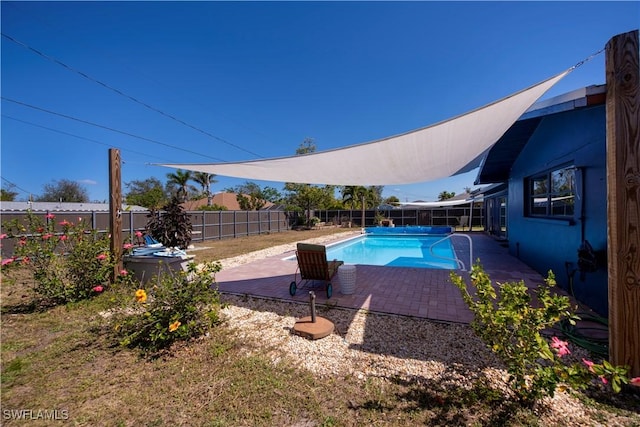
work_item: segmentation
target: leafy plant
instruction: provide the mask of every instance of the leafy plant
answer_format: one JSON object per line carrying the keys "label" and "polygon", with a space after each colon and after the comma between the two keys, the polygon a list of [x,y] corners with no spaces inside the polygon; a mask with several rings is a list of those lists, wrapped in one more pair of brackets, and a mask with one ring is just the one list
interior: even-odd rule
{"label": "leafy plant", "polygon": [[36,294],[40,296],[45,304],[59,304],[82,300],[101,292],[109,285],[114,266],[114,260],[110,250],[110,242],[107,236],[98,234],[91,226],[81,219],[74,224],[65,220],[56,224],[55,215],[50,213],[43,217],[29,211],[22,221],[14,220],[4,224],[7,233],[1,237],[17,239],[13,256],[2,261],[2,272],[10,275],[14,267],[21,266],[32,274],[34,282],[33,288]]}
{"label": "leafy plant", "polygon": [[182,249],[186,249],[189,245],[191,241],[192,225],[189,216],[181,205],[178,198],[174,197],[167,205],[163,207],[163,212],[151,211],[148,216],[147,229],[150,235],[167,247],[176,247]]}
{"label": "leafy plant", "polygon": [[203,335],[212,327],[220,323],[219,310],[220,306],[219,293],[212,286],[215,282],[215,273],[221,270],[221,265],[216,262],[207,262],[200,266],[190,262],[188,270],[175,273],[163,273],[157,276],[157,284],[146,288],[138,288],[126,307],[113,320],[113,330],[120,345],[132,348],[139,348],[144,354],[152,355],[180,340],[185,340]]}
{"label": "leafy plant", "polygon": [[595,378],[603,385],[610,384],[614,392],[620,392],[622,384],[640,383],[640,379],[636,378],[629,380],[626,375],[628,367],[615,367],[606,361],[599,364],[584,359],[582,365],[576,364],[569,366],[560,359],[570,353],[568,343],[553,336],[550,343],[540,334],[564,318],[573,323],[578,319],[570,310],[569,298],[551,292],[556,283],[553,273],[550,271],[544,283],[535,291],[536,303],[532,305],[532,296],[523,282],[497,284],[496,289],[480,265],[472,266],[471,283],[475,290],[475,298],[469,293],[465,281],[455,273],[451,273],[451,280],[460,290],[464,300],[474,314],[472,325],[475,332],[504,362],[510,375],[509,385],[519,401],[527,406],[531,406],[544,396],[553,396],[560,383],[564,383],[579,389],[587,387]]}

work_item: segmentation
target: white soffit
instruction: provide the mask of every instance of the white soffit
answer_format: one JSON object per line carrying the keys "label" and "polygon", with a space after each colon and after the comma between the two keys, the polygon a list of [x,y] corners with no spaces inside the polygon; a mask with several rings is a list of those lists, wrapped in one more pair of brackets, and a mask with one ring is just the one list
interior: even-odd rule
{"label": "white soffit", "polygon": [[482,154],[491,147],[524,112],[549,89],[572,70],[572,68],[542,82],[483,107],[445,121],[423,128],[372,142],[304,155],[241,162],[217,163],[179,163],[158,165],[179,169],[211,173],[217,175],[265,181],[336,185],[360,185],[365,186],[420,183],[448,177],[470,170],[479,165]]}

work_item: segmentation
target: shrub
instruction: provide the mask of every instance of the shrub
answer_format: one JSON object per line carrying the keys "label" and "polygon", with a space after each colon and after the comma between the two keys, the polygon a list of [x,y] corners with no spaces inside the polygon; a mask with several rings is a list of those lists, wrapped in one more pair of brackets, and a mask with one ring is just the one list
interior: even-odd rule
{"label": "shrub", "polygon": [[626,375],[628,367],[616,367],[605,361],[599,365],[583,358],[583,364],[566,365],[560,358],[569,353],[568,343],[553,336],[550,343],[541,335],[542,331],[551,327],[562,319],[566,319],[573,323],[579,318],[572,314],[568,297],[553,294],[552,289],[555,285],[554,274],[550,271],[543,285],[539,286],[535,292],[537,303],[534,308],[532,298],[524,282],[497,284],[498,293],[480,264],[472,266],[471,283],[475,290],[475,299],[469,292],[463,278],[451,272],[451,280],[460,290],[464,300],[474,314],[472,325],[475,332],[501,359],[505,364],[509,375],[509,384],[517,399],[526,406],[531,406],[544,396],[552,396],[562,382],[578,389],[584,388],[596,381],[603,385],[610,386],[614,392],[620,392],[622,384],[639,384],[640,379],[636,378],[629,380]]}
{"label": "shrub", "polygon": [[144,354],[151,355],[169,347],[175,341],[193,338],[203,335],[212,327],[220,322],[219,313],[220,304],[218,290],[212,287],[215,283],[215,273],[222,269],[218,262],[208,262],[199,267],[194,263],[190,263],[187,271],[172,273],[163,273],[156,277],[155,285],[137,289],[125,309],[113,318],[113,330],[120,345],[131,348],[139,348]]}
{"label": "shrub", "polygon": [[150,235],[167,247],[176,247],[182,249],[186,249],[191,242],[192,226],[189,216],[181,205],[178,199],[175,196],[163,209],[164,213],[160,214],[153,210],[149,215],[149,219],[147,225],[147,229]]}
{"label": "shrub", "polygon": [[75,224],[65,221],[59,222],[56,228],[55,215],[50,213],[43,217],[35,215],[30,210],[23,220],[14,220],[3,224],[7,233],[3,237],[17,239],[13,256],[2,261],[2,272],[11,275],[12,268],[18,265],[29,271],[34,279],[33,290],[47,304],[60,304],[82,300],[103,291],[110,283],[110,279],[114,266],[114,260],[110,252],[110,242],[108,236],[100,235],[81,219]]}

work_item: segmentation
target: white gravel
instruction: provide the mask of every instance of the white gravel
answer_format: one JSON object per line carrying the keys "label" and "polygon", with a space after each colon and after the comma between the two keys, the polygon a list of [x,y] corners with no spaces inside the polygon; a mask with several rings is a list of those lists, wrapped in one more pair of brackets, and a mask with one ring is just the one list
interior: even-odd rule
{"label": "white gravel", "polygon": [[[317,315],[328,319],[335,324],[335,331],[327,337],[314,341],[293,334],[292,330],[296,320],[310,315],[309,305],[285,301],[223,294],[223,300],[229,304],[223,311],[228,323],[245,343],[250,351],[268,355],[274,363],[298,361],[300,368],[308,370],[316,375],[340,378],[353,377],[363,381],[370,377],[397,378],[470,388],[478,378],[486,378],[493,387],[508,393],[507,374],[501,364],[467,325],[438,323],[429,320],[373,313],[362,310],[350,310],[321,305],[317,306]],[[617,426],[640,425],[640,415],[631,419],[613,414],[604,423],[594,414],[594,410],[566,392],[556,392],[554,399],[546,399],[538,408],[541,425],[584,426]],[[224,269],[295,249],[295,244],[288,244],[221,261]],[[354,235],[354,231],[342,234],[307,241],[321,243]],[[577,360],[587,353],[582,349],[570,346]]]}

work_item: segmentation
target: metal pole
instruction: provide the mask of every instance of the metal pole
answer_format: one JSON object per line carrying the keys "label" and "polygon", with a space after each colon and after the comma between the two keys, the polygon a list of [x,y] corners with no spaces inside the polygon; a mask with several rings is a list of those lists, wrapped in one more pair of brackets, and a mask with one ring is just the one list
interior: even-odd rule
{"label": "metal pole", "polygon": [[316,316],[315,299],[316,297],[314,292],[313,291],[309,291],[310,300],[311,314],[312,323],[316,323]]}

